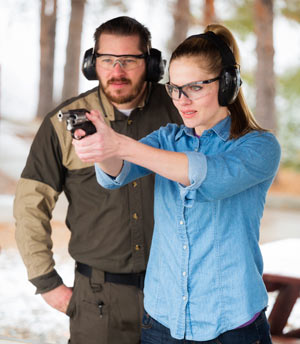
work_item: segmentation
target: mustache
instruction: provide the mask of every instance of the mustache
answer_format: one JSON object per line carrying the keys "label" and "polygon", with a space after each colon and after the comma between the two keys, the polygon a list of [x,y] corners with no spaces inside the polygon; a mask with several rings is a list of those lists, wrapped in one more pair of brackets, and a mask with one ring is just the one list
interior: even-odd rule
{"label": "mustache", "polygon": [[123,82],[128,84],[132,82],[128,79],[124,77],[121,78],[112,78],[109,80],[108,80],[107,84],[110,84],[116,82]]}

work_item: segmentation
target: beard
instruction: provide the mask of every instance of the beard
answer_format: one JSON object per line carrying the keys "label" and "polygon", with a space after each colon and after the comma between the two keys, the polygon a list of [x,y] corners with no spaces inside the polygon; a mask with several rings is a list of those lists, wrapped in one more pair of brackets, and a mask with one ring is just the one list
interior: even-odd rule
{"label": "beard", "polygon": [[[117,104],[125,104],[130,102],[137,98],[140,94],[143,89],[143,87],[145,80],[145,75],[143,75],[134,86],[132,83],[130,79],[124,78],[112,78],[108,80],[106,86],[104,86],[100,79],[100,85],[102,89],[102,90],[110,102]],[[120,82],[120,81],[132,86],[130,91],[126,94],[122,94],[123,90],[118,90],[114,91],[114,94],[111,93],[109,89],[109,85],[112,83],[116,82]]]}

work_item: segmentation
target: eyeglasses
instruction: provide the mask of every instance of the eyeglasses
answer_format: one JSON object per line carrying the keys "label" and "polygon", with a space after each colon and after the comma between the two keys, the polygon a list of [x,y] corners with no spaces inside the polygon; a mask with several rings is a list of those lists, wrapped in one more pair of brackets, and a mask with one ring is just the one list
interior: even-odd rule
{"label": "eyeglasses", "polygon": [[208,87],[203,86],[214,82],[220,79],[220,77],[217,77],[212,79],[201,81],[193,82],[186,84],[182,86],[177,86],[169,83],[165,84],[166,89],[169,96],[174,100],[179,100],[182,94],[188,98],[192,100],[196,100],[207,95],[209,91]]}
{"label": "eyeglasses", "polygon": [[127,71],[132,70],[142,65],[142,61],[146,56],[146,54],[134,55],[124,55],[104,54],[100,54],[96,52],[95,55],[100,66],[105,69],[109,70],[113,70],[113,67],[114,69],[116,62],[117,64],[118,62],[122,69],[126,70]]}

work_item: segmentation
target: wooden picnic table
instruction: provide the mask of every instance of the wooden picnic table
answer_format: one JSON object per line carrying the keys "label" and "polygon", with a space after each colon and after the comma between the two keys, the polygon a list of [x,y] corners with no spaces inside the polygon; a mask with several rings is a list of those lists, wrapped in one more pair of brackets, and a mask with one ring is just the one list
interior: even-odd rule
{"label": "wooden picnic table", "polygon": [[300,295],[300,238],[292,238],[272,242],[261,245],[261,248],[264,261],[264,271],[263,278],[268,292],[270,292],[278,290],[278,294],[269,316],[270,330],[272,335],[297,338],[300,338],[300,328],[286,333],[283,332],[289,317],[297,300]]}

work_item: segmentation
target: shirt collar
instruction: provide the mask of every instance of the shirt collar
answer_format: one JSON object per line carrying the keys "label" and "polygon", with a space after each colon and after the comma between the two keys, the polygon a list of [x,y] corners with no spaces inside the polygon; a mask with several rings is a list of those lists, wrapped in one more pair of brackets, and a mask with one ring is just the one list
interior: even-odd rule
{"label": "shirt collar", "polygon": [[219,122],[212,128],[210,129],[213,130],[223,141],[227,141],[230,135],[231,123],[231,118],[229,114],[226,118]]}
{"label": "shirt collar", "polygon": [[[230,135],[231,122],[231,118],[232,117],[228,116],[227,117],[219,122],[213,127],[211,129],[207,130],[204,131],[203,134],[207,133],[209,131],[214,131],[223,141],[227,141]],[[194,130],[193,128],[189,128],[183,125],[181,125],[179,130],[175,137],[175,140],[179,140],[182,135],[184,134],[190,136],[195,136],[194,134]]]}

